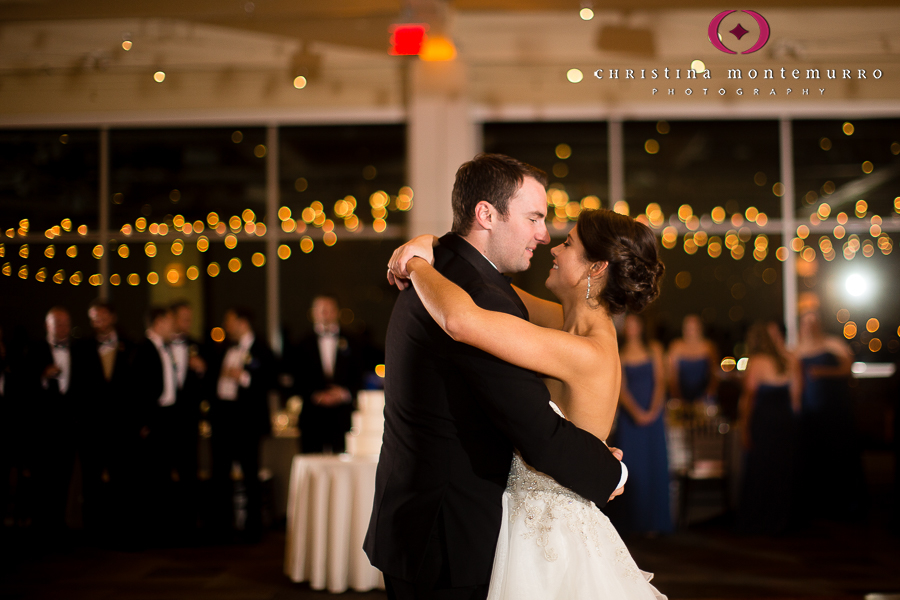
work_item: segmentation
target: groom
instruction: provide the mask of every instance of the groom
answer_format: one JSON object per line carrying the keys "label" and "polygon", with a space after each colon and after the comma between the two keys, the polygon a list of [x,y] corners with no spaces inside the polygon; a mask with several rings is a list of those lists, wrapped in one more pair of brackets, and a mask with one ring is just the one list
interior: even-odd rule
{"label": "groom", "polygon": [[[398,295],[387,333],[385,433],[377,474],[374,504],[364,548],[373,565],[384,573],[389,599],[486,599],[502,512],[501,503],[514,449],[518,449],[528,464],[602,507],[619,486],[622,469],[618,460],[601,441],[556,415],[549,405],[550,395],[539,376],[449,338],[431,318],[412,287]],[[453,227],[434,250],[434,268],[467,291],[479,307],[527,318],[527,311],[503,273],[526,271],[536,246],[550,242],[546,227],[546,173],[504,155],[481,154],[459,168],[452,193]]]}

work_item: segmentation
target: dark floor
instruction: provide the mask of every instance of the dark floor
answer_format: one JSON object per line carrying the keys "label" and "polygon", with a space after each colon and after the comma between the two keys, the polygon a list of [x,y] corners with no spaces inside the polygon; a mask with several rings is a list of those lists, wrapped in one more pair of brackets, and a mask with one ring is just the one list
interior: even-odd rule
{"label": "dark floor", "polygon": [[[707,523],[681,533],[654,539],[636,538],[627,540],[639,567],[656,573],[654,583],[673,600],[696,598],[822,598],[863,599],[867,593],[900,593],[900,538],[875,525],[820,524],[806,533],[777,539],[737,537],[723,524]],[[160,598],[202,600],[310,600],[332,596],[328,593],[311,591],[306,584],[294,584],[282,574],[284,532],[269,532],[261,543],[248,545],[202,545],[134,551],[105,549],[76,540],[50,548],[10,536],[7,529],[0,565],[0,599],[110,599],[139,600]],[[383,592],[351,593],[342,596],[355,599],[384,599]]]}

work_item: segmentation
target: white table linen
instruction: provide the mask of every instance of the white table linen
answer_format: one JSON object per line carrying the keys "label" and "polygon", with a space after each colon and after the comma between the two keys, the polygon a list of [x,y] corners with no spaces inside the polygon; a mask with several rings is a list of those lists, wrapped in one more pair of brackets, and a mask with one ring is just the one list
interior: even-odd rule
{"label": "white table linen", "polygon": [[372,566],[362,549],[374,497],[377,457],[352,457],[348,455],[296,455],[293,460],[288,498],[285,572],[294,582],[309,581],[312,589],[341,593],[349,588],[358,591],[384,588],[382,573]]}

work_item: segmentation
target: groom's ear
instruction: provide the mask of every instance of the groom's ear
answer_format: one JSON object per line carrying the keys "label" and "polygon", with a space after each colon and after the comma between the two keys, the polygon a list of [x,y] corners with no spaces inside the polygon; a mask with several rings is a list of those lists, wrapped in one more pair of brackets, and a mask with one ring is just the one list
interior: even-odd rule
{"label": "groom's ear", "polygon": [[493,230],[495,207],[486,201],[480,201],[475,208],[475,221],[477,225],[486,230]]}

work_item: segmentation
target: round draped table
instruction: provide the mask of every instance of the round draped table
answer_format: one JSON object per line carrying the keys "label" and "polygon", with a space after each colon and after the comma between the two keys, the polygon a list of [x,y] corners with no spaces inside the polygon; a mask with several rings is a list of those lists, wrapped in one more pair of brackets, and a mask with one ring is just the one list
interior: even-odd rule
{"label": "round draped table", "polygon": [[362,548],[369,521],[374,495],[377,457],[357,457],[344,454],[335,456],[327,455],[298,455],[293,458],[288,497],[285,572],[294,582],[309,581],[312,589],[341,593],[350,588],[357,591],[367,591],[375,588],[384,589],[383,576],[370,563]]}

